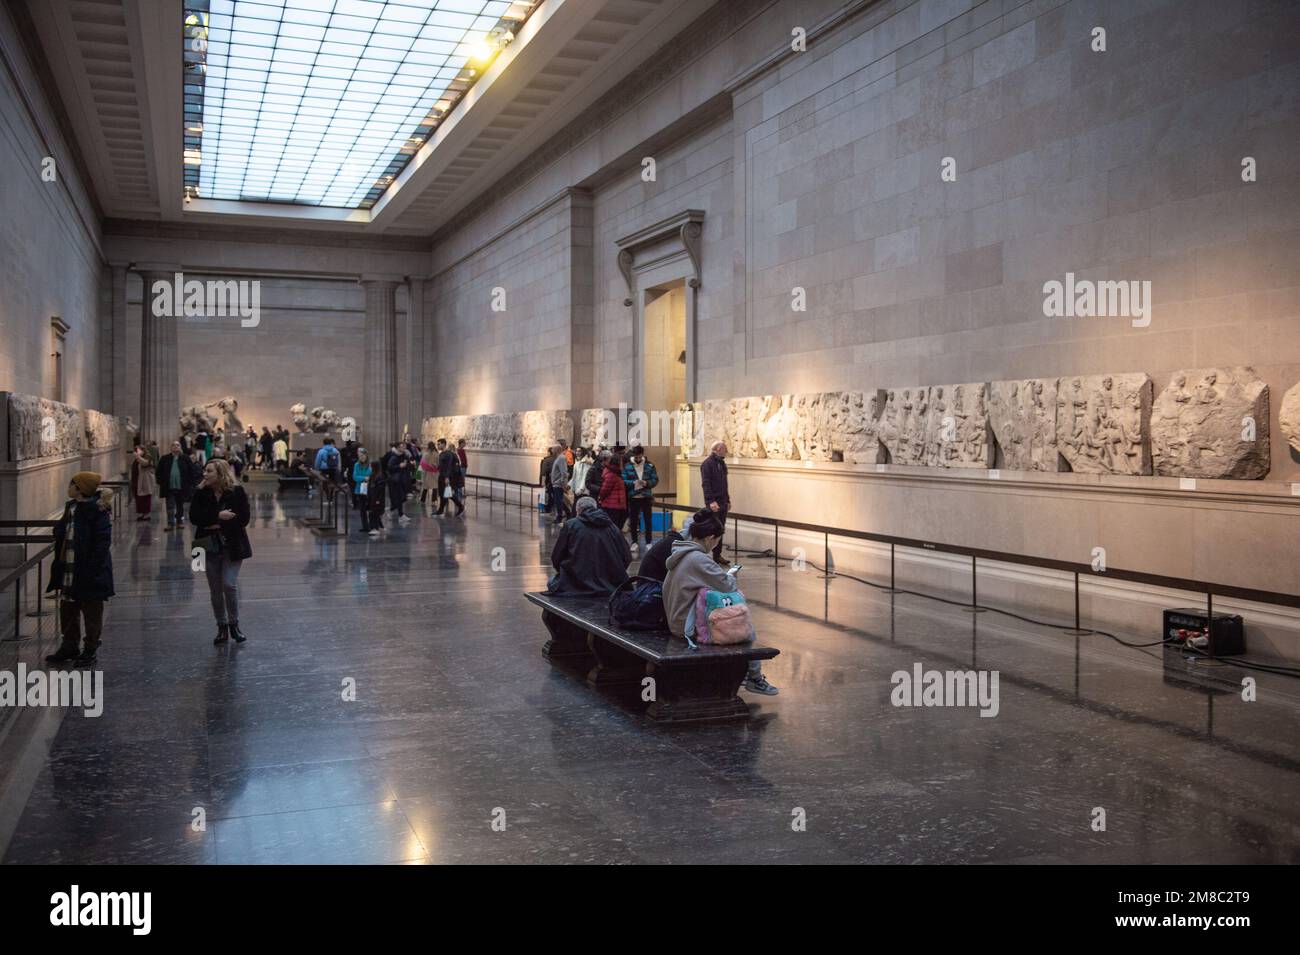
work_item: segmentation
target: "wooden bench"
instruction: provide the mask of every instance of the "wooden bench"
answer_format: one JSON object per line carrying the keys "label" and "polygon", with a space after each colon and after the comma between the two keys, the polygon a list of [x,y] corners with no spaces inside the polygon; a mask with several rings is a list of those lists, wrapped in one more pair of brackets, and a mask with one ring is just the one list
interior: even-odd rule
{"label": "wooden bench", "polygon": [[727,646],[702,645],[693,651],[684,640],[666,631],[639,631],[620,629],[610,624],[607,597],[556,596],[529,592],[524,597],[542,609],[542,619],[551,636],[543,648],[543,655],[552,662],[592,663],[585,680],[594,688],[642,686],[646,677],[653,678],[654,697],[645,715],[658,722],[692,722],[747,718],[750,709],[737,695],[750,661],[772,659],[780,650],[755,644]]}

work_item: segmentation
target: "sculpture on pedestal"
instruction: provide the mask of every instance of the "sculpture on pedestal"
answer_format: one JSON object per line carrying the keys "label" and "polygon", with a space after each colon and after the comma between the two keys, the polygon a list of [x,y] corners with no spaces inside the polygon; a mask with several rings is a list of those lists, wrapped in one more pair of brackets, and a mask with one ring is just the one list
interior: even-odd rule
{"label": "sculpture on pedestal", "polygon": [[208,406],[202,405],[191,405],[183,408],[179,417],[180,430],[182,435],[188,436],[200,433],[214,433],[216,428],[216,419],[208,413]]}

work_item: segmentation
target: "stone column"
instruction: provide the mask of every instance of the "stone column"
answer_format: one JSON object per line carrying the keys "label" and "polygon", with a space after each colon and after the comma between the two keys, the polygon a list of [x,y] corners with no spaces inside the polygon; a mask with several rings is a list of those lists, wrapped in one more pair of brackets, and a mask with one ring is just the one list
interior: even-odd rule
{"label": "stone column", "polygon": [[[133,267],[142,275],[142,341],[140,363],[141,388],[140,393],[140,425],[141,440],[155,439],[161,449],[166,449],[179,432],[180,401],[178,379],[177,317],[173,309],[175,276],[184,271],[180,265],[160,263],[138,263]],[[163,293],[168,297],[156,302]]]}
{"label": "stone column", "polygon": [[406,346],[406,365],[408,374],[406,419],[409,423],[413,434],[419,439],[422,421],[428,407],[429,396],[425,394],[426,374],[426,342],[431,340],[431,333],[427,326],[429,322],[427,276],[411,276],[408,280],[408,301]]}
{"label": "stone column", "polygon": [[396,288],[404,280],[404,276],[366,273],[359,278],[366,295],[365,346],[362,417],[360,423],[363,441],[374,454],[381,454],[388,444],[400,438],[397,395],[397,347]]}

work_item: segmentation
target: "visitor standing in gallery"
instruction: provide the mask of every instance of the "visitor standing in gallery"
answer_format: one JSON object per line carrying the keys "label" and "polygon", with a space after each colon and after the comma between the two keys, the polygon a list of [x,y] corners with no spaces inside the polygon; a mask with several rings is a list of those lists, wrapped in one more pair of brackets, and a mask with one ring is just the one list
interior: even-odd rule
{"label": "visitor standing in gallery", "polygon": [[606,465],[597,501],[601,509],[605,511],[616,528],[621,531],[628,512],[628,502],[621,455],[614,453],[610,458]]}
{"label": "visitor standing in gallery", "polygon": [[159,494],[164,498],[167,516],[167,531],[185,524],[185,507],[192,495],[198,478],[198,469],[191,457],[183,451],[181,441],[172,441],[170,452],[161,456],[155,470],[155,479]]}
{"label": "visitor standing in gallery", "polygon": [[565,493],[570,473],[567,460],[561,449],[556,453],[551,466],[549,479],[556,524],[562,524],[567,516],[572,515]]}
{"label": "visitor standing in gallery", "polygon": [[546,456],[540,461],[539,472],[539,484],[543,489],[545,501],[545,509],[547,514],[552,514],[554,511],[553,492],[551,484],[551,472],[558,449],[554,446],[548,446]]}
{"label": "visitor standing in gallery", "polygon": [[[438,446],[440,450],[438,461],[439,480],[438,481],[439,505],[437,514],[445,514],[449,499],[455,503],[458,514],[464,514],[464,506],[459,496],[464,484],[464,478],[461,470],[459,457],[455,450],[451,449],[445,439],[439,439]],[[447,489],[451,489],[451,496],[447,496]]]}
{"label": "visitor standing in gallery", "polygon": [[389,453],[385,456],[383,464],[387,478],[389,499],[399,525],[404,526],[410,522],[404,511],[404,505],[410,488],[412,461],[411,456],[403,444],[395,442],[390,447]]}
{"label": "visitor standing in gallery", "polygon": [[[71,661],[77,667],[94,666],[101,639],[105,601],[114,595],[111,553],[112,533],[111,510],[112,490],[100,490],[101,474],[84,470],[74,475],[68,489],[69,497],[62,516],[53,529],[54,547],[47,591],[59,595],[59,619],[62,641],[59,649],[45,658],[48,663],[60,664]],[[81,641],[84,620],[84,646]]]}
{"label": "visitor standing in gallery", "polygon": [[371,505],[370,496],[375,469],[371,463],[366,448],[358,448],[357,458],[352,467],[350,476],[352,483],[354,504],[360,515],[362,532],[374,537],[379,537],[379,529],[372,529],[371,520]]}
{"label": "visitor standing in gallery", "polygon": [[713,560],[720,563],[722,559],[722,541],[725,534],[726,522],[731,504],[729,495],[727,466],[725,459],[728,449],[724,441],[717,441],[712,447],[709,455],[700,466],[702,490],[705,505],[718,519],[725,533],[718,538],[712,552]]}
{"label": "visitor standing in gallery", "polygon": [[211,602],[218,629],[214,644],[223,644],[232,638],[239,644],[247,639],[239,627],[238,578],[243,561],[251,557],[252,553],[246,530],[250,519],[250,509],[246,491],[236,481],[227,462],[217,457],[205,465],[203,479],[190,505],[190,520],[195,529],[193,544],[203,551],[204,569],[209,588]]}
{"label": "visitor standing in gallery", "polygon": [[424,504],[430,494],[437,495],[438,461],[439,454],[434,441],[430,440],[420,458],[419,467],[421,474],[421,484],[420,503]]}
{"label": "visitor standing in gallery", "polygon": [[631,456],[623,470],[623,479],[627,492],[632,554],[637,554],[641,525],[644,524],[644,535],[647,548],[652,542],[652,524],[653,490],[659,481],[655,465],[645,457],[643,446],[639,445],[632,448]]}
{"label": "visitor standing in gallery", "polygon": [[158,490],[154,466],[151,462],[147,451],[143,446],[136,444],[131,465],[130,480],[136,508],[138,521],[150,521],[153,499]]}

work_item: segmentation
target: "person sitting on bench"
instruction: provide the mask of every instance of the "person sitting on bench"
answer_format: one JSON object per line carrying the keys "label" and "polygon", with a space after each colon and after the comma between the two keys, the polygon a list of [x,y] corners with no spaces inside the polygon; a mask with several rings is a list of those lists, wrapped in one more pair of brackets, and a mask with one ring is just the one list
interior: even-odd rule
{"label": "person sitting on bench", "polygon": [[666,563],[674,544],[687,538],[693,517],[689,517],[684,521],[680,531],[670,529],[667,534],[647,547],[642,557],[636,575],[663,582],[667,573]]}
{"label": "person sitting on bench", "polygon": [[553,595],[608,595],[628,578],[626,570],[631,561],[630,549],[620,530],[591,497],[583,496],[576,503],[577,516],[567,521],[562,528],[552,552],[551,561],[557,572],[550,582],[547,593]]}
{"label": "person sitting on bench", "polygon": [[[705,589],[727,593],[739,590],[734,576],[739,567],[725,570],[717,564],[711,555],[720,544],[726,529],[714,511],[707,508],[699,511],[692,517],[687,538],[674,543],[667,561],[667,574],[663,583],[663,598],[670,632],[679,637],[685,636],[689,617],[699,591]],[[775,695],[779,692],[762,674],[760,661],[755,660],[750,662],[743,688],[762,695]]]}

